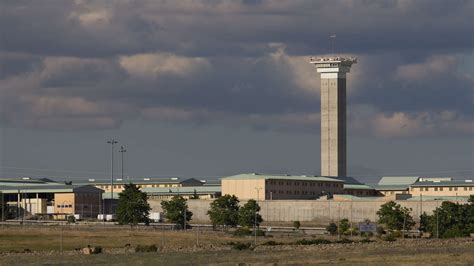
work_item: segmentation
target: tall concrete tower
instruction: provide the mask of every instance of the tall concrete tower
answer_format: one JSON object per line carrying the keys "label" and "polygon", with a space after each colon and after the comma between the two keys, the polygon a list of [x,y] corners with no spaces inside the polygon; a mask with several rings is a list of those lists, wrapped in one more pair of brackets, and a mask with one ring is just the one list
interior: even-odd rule
{"label": "tall concrete tower", "polygon": [[346,106],[346,73],[350,72],[351,65],[356,63],[358,59],[350,57],[311,57],[309,62],[316,66],[317,72],[321,73],[321,176],[327,176],[342,177],[347,175],[347,157]]}

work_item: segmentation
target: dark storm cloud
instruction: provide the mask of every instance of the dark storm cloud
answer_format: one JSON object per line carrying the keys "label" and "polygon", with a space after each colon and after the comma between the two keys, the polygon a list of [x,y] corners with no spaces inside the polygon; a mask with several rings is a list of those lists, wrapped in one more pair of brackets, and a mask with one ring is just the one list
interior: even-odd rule
{"label": "dark storm cloud", "polygon": [[338,37],[334,45],[337,51],[359,55],[359,61],[349,76],[350,115],[356,117],[353,127],[380,135],[396,136],[399,128],[409,128],[413,134],[400,134],[406,136],[425,134],[447,134],[447,128],[456,128],[450,134],[472,134],[472,107],[473,76],[461,59],[472,53],[472,1],[175,1],[6,1],[1,3],[0,26],[0,90],[3,122],[20,126],[68,129],[118,127],[122,121],[141,117],[179,123],[222,123],[276,129],[315,130],[319,117],[319,81],[313,68],[307,61],[307,55],[329,53],[329,34],[336,33]]}

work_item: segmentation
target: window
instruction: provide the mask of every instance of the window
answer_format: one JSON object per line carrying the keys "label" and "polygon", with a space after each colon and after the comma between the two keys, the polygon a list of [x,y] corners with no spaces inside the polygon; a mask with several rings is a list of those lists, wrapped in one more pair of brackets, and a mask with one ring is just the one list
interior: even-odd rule
{"label": "window", "polygon": [[469,191],[472,191],[472,187],[469,187]]}
{"label": "window", "polygon": [[435,186],[434,191],[438,191],[438,187],[436,187]]}
{"label": "window", "polygon": [[452,187],[451,188],[450,186],[449,191],[452,191]]}
{"label": "window", "polygon": [[458,191],[458,187],[454,187],[454,191]]}
{"label": "window", "polygon": [[[464,187],[464,191],[467,191],[467,187]],[[183,227],[184,227],[184,226],[183,225]]]}
{"label": "window", "polygon": [[443,191],[443,187],[440,187],[439,190],[442,191]]}

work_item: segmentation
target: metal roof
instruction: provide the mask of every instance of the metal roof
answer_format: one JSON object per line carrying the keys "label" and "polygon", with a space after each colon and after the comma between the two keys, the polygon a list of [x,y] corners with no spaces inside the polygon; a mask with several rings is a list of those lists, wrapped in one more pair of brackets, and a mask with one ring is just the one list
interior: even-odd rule
{"label": "metal roof", "polygon": [[378,185],[382,186],[391,185],[410,185],[416,182],[417,182],[420,177],[418,176],[383,176],[378,183]]}
{"label": "metal roof", "polygon": [[193,194],[195,190],[197,194],[198,193],[220,193],[221,191],[221,186],[197,186],[193,187],[182,187],[178,188],[174,187],[168,188],[143,188],[140,190],[148,194],[176,194],[180,193],[185,194]]}
{"label": "metal roof", "polygon": [[437,182],[433,181],[429,181],[417,182],[411,185],[413,187],[430,187],[449,186],[473,186],[474,188],[474,182],[465,180],[455,180],[451,181],[441,181]]}
{"label": "metal roof", "polygon": [[252,174],[240,174],[232,176],[227,177],[223,177],[222,180],[237,180],[256,179],[260,179],[271,180],[269,179],[285,180],[292,181],[290,180],[305,181],[316,181],[337,182],[345,182],[343,181],[338,179],[326,177],[318,176],[307,176],[301,175],[303,176],[287,175],[271,175],[255,173],[250,173]]}
{"label": "metal roof", "polygon": [[404,190],[408,190],[409,186],[410,185],[374,185],[375,190],[382,191],[395,191]]}
{"label": "metal roof", "polygon": [[22,193],[57,193],[80,192],[98,192],[102,191],[102,190],[90,185],[63,185],[57,184],[59,185],[53,185],[31,186],[1,186],[0,189],[1,192],[7,194],[15,194],[19,192]]}
{"label": "metal roof", "polygon": [[[168,195],[173,194],[171,195],[183,194],[190,195],[194,194],[194,190],[198,194],[212,194],[221,193],[221,186],[196,186],[194,187],[182,187],[176,188],[178,187],[160,188],[141,188],[140,190],[150,195]],[[103,192],[103,199],[111,199],[111,192]],[[113,194],[115,199],[118,199],[120,192],[114,192]]]}
{"label": "metal roof", "polygon": [[366,189],[374,190],[374,188],[364,184],[344,184],[344,189],[359,189],[368,190]]}

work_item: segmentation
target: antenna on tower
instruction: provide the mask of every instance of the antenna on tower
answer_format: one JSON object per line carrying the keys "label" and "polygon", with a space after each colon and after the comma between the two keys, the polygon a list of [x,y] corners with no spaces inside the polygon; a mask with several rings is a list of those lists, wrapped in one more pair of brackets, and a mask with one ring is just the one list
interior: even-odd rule
{"label": "antenna on tower", "polygon": [[334,34],[329,36],[330,40],[330,45],[331,53],[335,55],[335,50],[334,52],[335,46],[334,48],[335,44],[335,40],[337,36]]}

